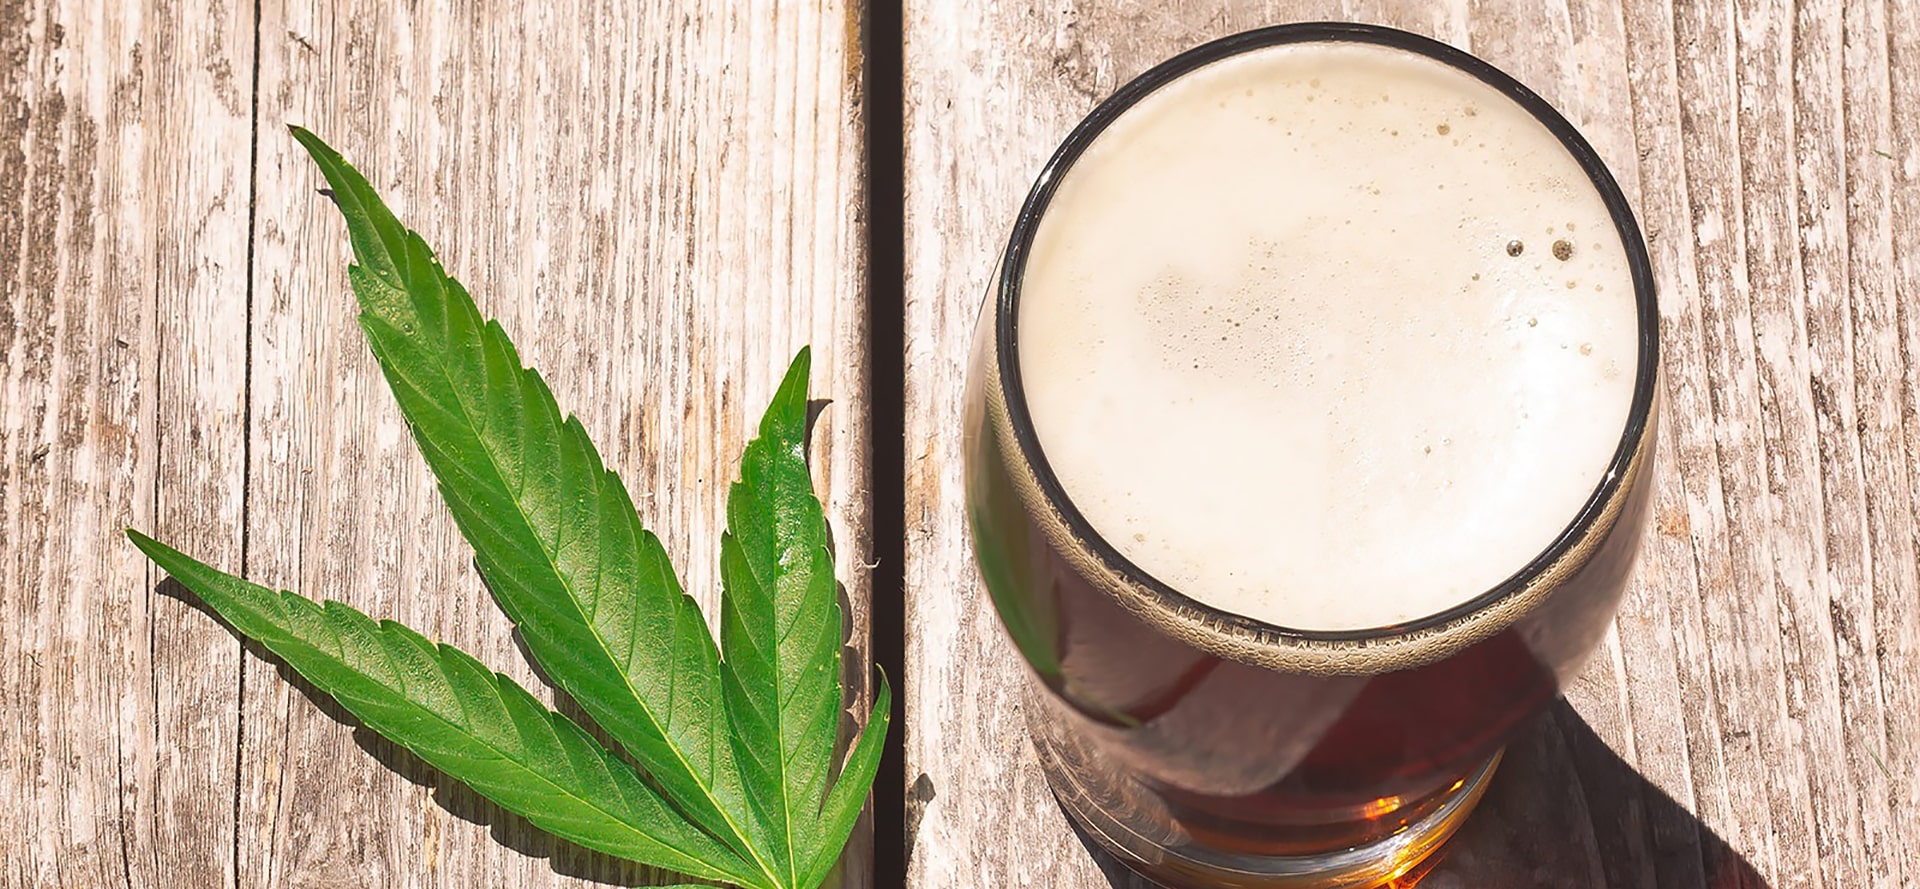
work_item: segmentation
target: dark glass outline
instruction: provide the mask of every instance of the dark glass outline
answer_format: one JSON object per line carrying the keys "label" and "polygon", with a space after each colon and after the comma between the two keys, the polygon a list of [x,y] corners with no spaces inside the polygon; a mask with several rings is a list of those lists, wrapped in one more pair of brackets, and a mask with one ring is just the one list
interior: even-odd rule
{"label": "dark glass outline", "polygon": [[[1235,34],[1183,52],[1135,78],[1098,105],[1068,136],[1043,168],[1019,213],[1001,267],[996,308],[995,355],[1013,434],[1045,497],[1063,518],[1069,530],[1108,565],[1179,611],[1199,614],[1215,625],[1231,626],[1259,637],[1335,642],[1355,642],[1399,636],[1440,627],[1482,611],[1527,586],[1542,571],[1559,561],[1600,515],[1618,489],[1650,421],[1658,368],[1658,308],[1650,260],[1640,229],[1619,186],[1587,140],[1546,101],[1504,72],[1465,51],[1418,35],[1388,27],[1354,23],[1316,22],[1278,25]],[[1093,528],[1067,496],[1039,446],[1024,397],[1017,354],[1017,301],[1031,240],[1062,175],[1105,128],[1146,95],[1200,67],[1250,50],[1299,42],[1358,42],[1392,47],[1426,56],[1476,77],[1526,109],[1554,135],[1589,176],[1608,209],[1627,255],[1637,308],[1638,367],[1627,425],[1601,482],[1573,520],[1543,552],[1505,581],[1460,605],[1415,620],[1363,630],[1317,631],[1286,628],[1213,608],[1184,595],[1132,563]]]}

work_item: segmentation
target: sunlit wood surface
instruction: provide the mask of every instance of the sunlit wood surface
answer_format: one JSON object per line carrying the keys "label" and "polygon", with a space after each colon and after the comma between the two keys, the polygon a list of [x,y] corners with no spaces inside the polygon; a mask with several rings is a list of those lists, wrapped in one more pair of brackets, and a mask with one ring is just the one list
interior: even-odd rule
{"label": "sunlit wood surface", "polygon": [[[461,646],[544,694],[483,587],[354,323],[345,229],[285,125],[309,126],[355,161],[506,329],[622,475],[693,593],[712,608],[725,492],[742,446],[795,349],[814,344],[814,397],[832,399],[815,430],[813,459],[835,532],[857,640],[866,639],[867,463],[860,8],[831,0],[764,5],[702,0],[636,2],[84,2],[0,2],[0,824],[0,887],[551,887],[654,878],[538,833],[367,732],[179,596],[121,536],[130,524],[257,581],[346,602]],[[849,886],[869,886],[866,840],[849,856]]]}
{"label": "sunlit wood surface", "polygon": [[[1491,0],[1223,3],[906,1],[904,343],[905,393],[905,493],[868,491],[871,394],[898,384],[868,378],[862,30],[873,12],[848,2],[192,3],[0,2],[0,837],[0,886],[550,886],[654,878],[547,838],[366,733],[164,585],[119,533],[133,524],[247,576],[406,621],[541,689],[488,599],[353,325],[344,231],[283,125],[306,124],[356,160],[512,334],[623,474],[694,592],[711,606],[723,499],[740,445],[794,348],[816,346],[815,396],[832,399],[813,441],[859,639],[865,638],[872,505],[905,503],[904,775],[883,775],[876,792],[905,798],[905,823],[878,825],[880,843],[904,842],[910,888],[1140,886],[1068,831],[1024,737],[1016,663],[975,580],[962,524],[958,417],[968,333],[1019,200],[1052,147],[1095,102],[1149,65],[1202,40],[1281,20],[1354,19],[1397,25],[1468,48],[1519,76],[1578,123],[1621,179],[1649,235],[1661,296],[1665,356],[1659,499],[1642,566],[1614,632],[1562,704],[1517,741],[1486,805],[1422,885],[1434,887],[1895,887],[1920,883],[1920,389],[1920,6],[1902,2]],[[869,875],[858,843],[850,883],[888,887],[902,874]]]}
{"label": "sunlit wood surface", "polygon": [[1019,202],[1048,153],[1087,110],[1134,74],[1188,46],[1246,28],[1291,20],[1346,19],[1397,25],[1474,51],[1541,92],[1580,126],[1621,180],[1649,236],[1660,291],[1665,393],[1655,524],[1617,626],[1563,705],[1517,743],[1485,806],[1423,885],[1437,887],[1888,887],[1920,884],[1920,579],[1916,578],[1915,503],[1920,494],[1920,128],[1920,4],[1897,2],[1502,0],[1220,3],[907,1],[906,17],[907,679],[905,755],[910,888],[1140,886],[1068,830],[1024,735],[1017,662],[970,567],[962,513],[959,413],[969,331]]}

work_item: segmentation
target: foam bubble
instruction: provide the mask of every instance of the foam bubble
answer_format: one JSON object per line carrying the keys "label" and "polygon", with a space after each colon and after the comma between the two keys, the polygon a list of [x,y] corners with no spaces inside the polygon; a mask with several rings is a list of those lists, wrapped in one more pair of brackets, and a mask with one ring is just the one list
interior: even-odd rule
{"label": "foam bubble", "polygon": [[1613,232],[1606,208],[1575,161],[1537,120],[1476,79],[1419,55],[1367,44],[1293,44],[1246,53],[1193,72],[1144,99],[1101,134],[1063,178],[1032,243],[1019,304],[1021,378],[1042,449],[1070,499],[1098,532],[1143,570],[1199,602],[1281,626],[1329,631],[1384,626],[1439,612],[1497,585],[1557,538],[1599,482],[1626,423],[1636,358],[1635,309],[1624,251],[1617,240],[1537,239],[1542,231]]}

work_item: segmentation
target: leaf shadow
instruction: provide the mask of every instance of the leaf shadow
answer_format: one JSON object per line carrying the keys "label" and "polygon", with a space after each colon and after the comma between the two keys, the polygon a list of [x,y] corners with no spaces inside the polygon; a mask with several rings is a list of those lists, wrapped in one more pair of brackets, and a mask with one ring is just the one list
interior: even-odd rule
{"label": "leaf shadow", "polygon": [[638,761],[567,692],[555,682],[534,656],[519,629],[515,628],[509,636],[516,651],[538,681],[551,695],[553,710],[571,721],[598,744],[635,769],[642,781],[659,793],[669,806],[691,821],[692,819],[655,780]]}
{"label": "leaf shadow", "polygon": [[566,691],[557,684],[535,657],[518,627],[510,631],[510,638],[515,650],[539,682],[551,695],[553,709],[577,725],[596,742],[642,772],[642,778],[652,784],[651,779],[639,765],[589,713]]}
{"label": "leaf shadow", "polygon": [[[516,652],[535,677],[536,681],[550,693],[552,700],[552,709],[573,722],[604,748],[615,753],[624,761],[638,769],[639,765],[613,738],[572,696],[558,685],[535,656],[517,625],[510,632],[509,637]],[[507,613],[501,597],[479,567],[477,561],[473,565],[475,575],[479,577],[491,600],[503,614]],[[651,784],[651,778],[642,771],[642,777]]]}
{"label": "leaf shadow", "polygon": [[802,441],[808,443],[807,450],[810,459],[812,449],[810,444],[818,421],[824,412],[834,401],[830,398],[814,398],[808,400],[806,408],[806,418],[803,433]]}
{"label": "leaf shadow", "polygon": [[[492,840],[527,857],[546,860],[554,874],[613,886],[630,887],[686,883],[687,879],[583,847],[545,832],[522,817],[505,810],[463,784],[449,778],[402,747],[354,722],[353,738],[356,744],[387,768],[416,785],[429,788],[434,802],[454,817],[487,828]],[[309,686],[301,690],[311,698],[317,691]]]}
{"label": "leaf shadow", "polygon": [[[902,862],[912,862],[919,832],[927,807],[939,795],[928,773],[920,772],[908,789],[902,807]],[[902,867],[903,875],[906,868]]]}
{"label": "leaf shadow", "polygon": [[[834,756],[830,765],[830,781],[837,783],[856,737],[862,729],[862,721],[870,725],[873,665],[868,663],[853,634],[853,621],[843,619],[840,657],[842,698],[837,725]],[[878,836],[875,807],[870,800],[861,812],[835,871],[840,872],[850,862],[872,863]],[[851,601],[844,584],[836,584],[839,603],[843,615],[851,614]],[[877,774],[873,787],[884,792],[886,785]],[[837,877],[828,879],[825,885],[838,885]]]}
{"label": "leaf shadow", "polygon": [[[829,781],[837,784],[856,738],[870,725],[877,662],[873,660],[872,640],[856,635],[855,606],[845,583],[835,578],[835,599],[840,615],[839,642],[839,676],[841,699],[836,725],[834,753],[830,764]],[[850,862],[862,863],[876,881],[885,877],[874,871],[879,834],[876,823],[882,806],[876,793],[863,808],[842,853],[825,885],[839,885],[840,875]],[[812,471],[814,431],[825,410],[834,402],[830,398],[817,398],[807,401],[806,420],[802,437],[803,453]],[[835,523],[823,504],[824,544],[832,566],[842,566]],[[875,776],[873,787],[885,794],[885,770]],[[870,626],[875,612],[870,582],[867,614]],[[899,733],[891,730],[887,744],[898,744]]]}
{"label": "leaf shadow", "polygon": [[[1484,798],[1457,835],[1435,857],[1390,885],[1397,889],[1771,889],[1754,867],[1711,829],[1618,756],[1564,699],[1530,723],[1513,741]],[[1076,828],[1076,833],[1113,889],[1157,889],[1157,885],[1139,876]]]}
{"label": "leaf shadow", "polygon": [[[857,612],[845,583],[835,580],[836,602],[841,614],[840,639],[840,679],[843,703],[839,713],[836,735],[836,751],[845,754],[857,735],[870,711],[857,705],[862,701],[871,701],[876,663],[871,662],[864,640],[856,637],[854,621],[849,617]],[[802,439],[805,457],[812,469],[814,431],[822,415],[834,402],[829,398],[808,399]],[[840,566],[838,537],[831,515],[823,515],[825,546],[833,565]],[[837,757],[833,765],[832,778],[837,781],[841,763]],[[872,614],[873,604],[870,597],[868,613]]]}
{"label": "leaf shadow", "polygon": [[[836,738],[836,750],[842,750],[850,745],[860,730],[860,723],[869,713],[858,705],[862,701],[871,701],[873,665],[869,664],[854,635],[853,621],[842,619],[840,646],[840,679],[842,690],[842,703]],[[844,584],[836,583],[838,602],[842,615],[852,614],[852,602]],[[839,762],[835,762],[834,776],[837,780]]]}
{"label": "leaf shadow", "polygon": [[[238,639],[247,654],[273,666],[279,677],[329,719],[350,729],[353,742],[382,766],[412,784],[428,789],[435,804],[452,817],[486,828],[495,842],[528,857],[544,860],[556,875],[613,886],[638,887],[689,883],[687,878],[602,853],[554,836],[445,775],[408,750],[364,726],[334,698],[305,679],[265,647],[237,631],[214,610],[177,580],[168,577],[155,587],[156,593],[179,601],[209,617]],[[578,723],[585,715],[566,714]],[[599,728],[584,722],[592,733]],[[579,711],[569,698],[566,704]],[[566,697],[556,690],[556,698]]]}

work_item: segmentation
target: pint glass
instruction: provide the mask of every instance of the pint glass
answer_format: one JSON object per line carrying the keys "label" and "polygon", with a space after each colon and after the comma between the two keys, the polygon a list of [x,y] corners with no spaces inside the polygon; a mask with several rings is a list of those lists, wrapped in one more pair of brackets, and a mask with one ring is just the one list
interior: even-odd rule
{"label": "pint glass", "polygon": [[1652,482],[1658,349],[1655,295],[1645,245],[1623,194],[1587,141],[1544,100],[1477,57],[1422,37],[1373,26],[1318,23],[1269,27],[1206,44],[1153,68],[1109,97],[1064,139],[1020,208],[976,327],[965,419],[968,517],[978,567],[1004,626],[1029,668],[1028,728],[1061,807],[1083,832],[1136,870],[1171,887],[1362,887],[1388,882],[1435,851],[1474,807],[1515,728],[1551,701],[1601,639],[1622,594],[1644,528]]}

